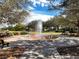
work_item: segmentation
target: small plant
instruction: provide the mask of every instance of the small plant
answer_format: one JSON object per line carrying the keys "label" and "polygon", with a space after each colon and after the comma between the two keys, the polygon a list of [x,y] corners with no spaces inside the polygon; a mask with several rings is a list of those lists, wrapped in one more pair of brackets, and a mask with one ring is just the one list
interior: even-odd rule
{"label": "small plant", "polygon": [[24,35],[29,33],[25,31],[23,31],[19,34]]}
{"label": "small plant", "polygon": [[13,33],[13,35],[19,35],[20,33],[16,31],[15,31],[11,33]]}

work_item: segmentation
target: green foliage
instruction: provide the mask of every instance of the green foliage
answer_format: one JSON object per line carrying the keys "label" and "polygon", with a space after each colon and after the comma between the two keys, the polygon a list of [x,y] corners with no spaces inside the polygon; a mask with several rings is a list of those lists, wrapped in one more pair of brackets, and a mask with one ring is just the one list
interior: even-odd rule
{"label": "green foliage", "polygon": [[20,32],[14,31],[11,33],[14,35],[20,35]]}
{"label": "green foliage", "polygon": [[[74,24],[76,28],[77,26],[77,33],[79,37],[79,0],[60,0],[59,4],[57,5],[55,5],[55,1],[57,0],[49,0],[51,5],[51,10],[61,10],[64,8],[63,13],[63,14],[67,16],[66,19],[67,17],[70,23],[71,24],[67,26],[74,27],[73,24]],[[61,11],[61,12],[62,12],[63,11]],[[62,16],[62,13],[61,14]]]}
{"label": "green foliage", "polygon": [[6,30],[15,31],[22,31],[26,30],[26,26],[23,24],[19,23],[14,26],[10,26],[6,28],[2,28],[2,30]]}
{"label": "green foliage", "polygon": [[26,26],[20,23],[19,23],[14,27],[15,31],[21,31],[26,30]]}
{"label": "green foliage", "polygon": [[9,29],[7,30],[14,31],[15,30],[13,26],[8,26],[10,27],[6,28],[6,30]]}
{"label": "green foliage", "polygon": [[3,0],[1,1],[5,1],[1,3],[0,6],[0,23],[6,23],[11,24],[15,24],[23,21],[25,17],[23,17],[29,15],[29,13],[27,11],[23,10],[21,6],[18,5],[21,4],[22,4],[26,1],[28,0],[23,1],[25,0]]}
{"label": "green foliage", "polygon": [[[43,24],[44,28],[44,29],[48,29],[45,31],[52,31],[59,32],[63,32],[67,31],[74,32],[73,28],[74,30],[75,28],[75,24],[71,22],[70,22],[68,18],[64,18],[63,16],[57,16],[53,18],[49,18],[51,19],[43,23],[44,25]],[[52,29],[52,27],[53,27],[53,28]]]}
{"label": "green foliage", "polygon": [[26,31],[11,31],[9,32],[13,35],[25,35],[29,33]]}
{"label": "green foliage", "polygon": [[23,31],[19,34],[24,35],[29,33],[25,31]]}
{"label": "green foliage", "polygon": [[29,26],[27,26],[29,31],[35,31],[35,27],[37,22],[36,20],[31,22],[27,25]]}

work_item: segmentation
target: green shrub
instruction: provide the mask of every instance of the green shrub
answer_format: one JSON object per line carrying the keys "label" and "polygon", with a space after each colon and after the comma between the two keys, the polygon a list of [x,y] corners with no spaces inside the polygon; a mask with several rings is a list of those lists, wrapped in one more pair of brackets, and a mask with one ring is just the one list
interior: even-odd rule
{"label": "green shrub", "polygon": [[19,34],[24,35],[29,33],[25,31],[23,31]]}
{"label": "green shrub", "polygon": [[19,35],[20,33],[16,31],[15,31],[11,33],[13,33],[13,35]]}
{"label": "green shrub", "polygon": [[15,31],[21,31],[26,30],[26,26],[20,23],[19,23],[14,27]]}

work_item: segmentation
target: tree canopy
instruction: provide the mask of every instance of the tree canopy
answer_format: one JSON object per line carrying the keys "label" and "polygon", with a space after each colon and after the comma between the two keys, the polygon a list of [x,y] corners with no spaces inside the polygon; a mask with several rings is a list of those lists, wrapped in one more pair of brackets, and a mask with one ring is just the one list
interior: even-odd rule
{"label": "tree canopy", "polygon": [[[77,28],[78,31],[77,32],[79,36],[79,0],[49,0],[50,2],[50,6],[51,6],[50,10],[61,10],[62,11],[63,9],[63,13],[59,13],[62,15],[63,14],[67,16],[66,18],[67,18],[72,21],[70,21],[70,22],[75,24]],[[57,2],[55,1],[59,1],[58,4],[54,4],[54,2]]]}
{"label": "tree canopy", "polygon": [[37,21],[35,20],[31,22],[26,26],[30,29],[28,30],[35,31],[35,28]]}
{"label": "tree canopy", "polygon": [[24,19],[29,13],[25,10],[22,9],[21,5],[28,0],[1,0],[2,2],[0,4],[0,23],[14,24],[20,22],[22,22]]}

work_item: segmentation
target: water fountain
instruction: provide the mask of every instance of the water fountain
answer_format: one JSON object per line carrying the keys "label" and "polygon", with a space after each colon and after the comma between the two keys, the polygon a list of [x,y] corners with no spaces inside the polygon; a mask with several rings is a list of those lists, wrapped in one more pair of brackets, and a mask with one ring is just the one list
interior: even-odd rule
{"label": "water fountain", "polygon": [[42,35],[42,28],[43,30],[42,24],[42,20],[38,20],[36,21],[35,30],[36,34],[32,35],[32,39],[41,39]]}
{"label": "water fountain", "polygon": [[39,33],[43,32],[42,31],[42,27],[43,29],[42,25],[42,21],[41,20],[37,20],[36,26],[36,30],[35,31]]}

